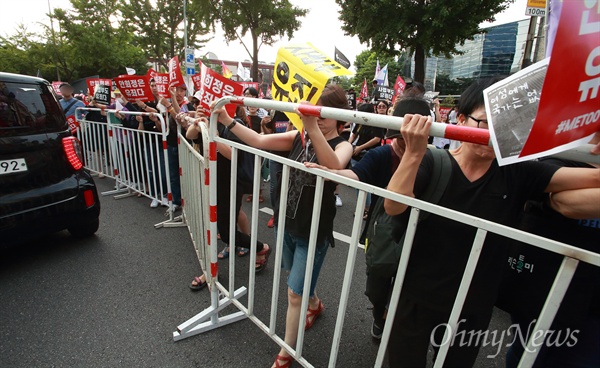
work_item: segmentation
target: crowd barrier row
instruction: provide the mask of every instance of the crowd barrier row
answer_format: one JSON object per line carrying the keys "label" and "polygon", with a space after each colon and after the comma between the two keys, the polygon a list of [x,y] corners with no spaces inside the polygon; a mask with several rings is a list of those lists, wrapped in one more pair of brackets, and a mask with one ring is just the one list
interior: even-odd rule
{"label": "crowd barrier row", "polygon": [[[170,179],[170,171],[180,168],[170,168],[167,151],[168,124],[162,114],[156,113],[146,113],[95,108],[76,108],[76,117],[91,111],[106,113],[106,122],[89,121],[85,116],[77,119],[79,126],[76,133],[82,144],[85,166],[89,171],[98,175],[115,179],[115,189],[101,194],[104,195],[114,195],[116,200],[140,194],[152,200],[156,200],[162,205],[166,198],[168,210],[166,214],[168,220],[155,224],[155,228],[185,226],[182,216],[175,216]],[[126,116],[155,116],[161,124],[161,132],[148,131],[128,128],[112,122],[119,120],[115,118],[116,113]]]}
{"label": "crowd barrier row", "polygon": [[[182,167],[182,183],[198,183],[201,177],[202,187],[189,192],[196,204],[192,207],[187,207],[192,198],[185,198],[184,215],[188,221],[203,269],[209,278],[211,306],[177,327],[172,337],[177,341],[245,318],[249,319],[304,367],[314,367],[303,355],[304,325],[308,303],[308,293],[303,294],[297,343],[295,349],[285,343],[282,337],[276,334],[277,308],[282,259],[283,231],[279,231],[276,238],[270,318],[268,322],[261,321],[254,313],[255,275],[254,269],[250,267],[247,286],[235,287],[235,257],[229,257],[229,286],[222,285],[218,278],[216,200],[216,170],[217,142],[229,145],[232,149],[230,232],[230,244],[235,244],[235,204],[238,150],[254,153],[255,158],[251,221],[251,264],[255,263],[258,226],[260,175],[260,159],[269,159],[283,164],[278,221],[280,230],[284,228],[290,169],[301,170],[316,176],[316,192],[312,217],[304,290],[308,290],[311,281],[324,180],[330,180],[357,189],[359,193],[355,209],[349,251],[346,263],[328,366],[335,367],[340,347],[340,341],[353,278],[366,195],[372,193],[411,206],[410,217],[381,343],[374,367],[382,366],[408,263],[419,216],[423,210],[478,229],[448,323],[443,341],[451,341],[448,331],[455,331],[486,235],[493,233],[562,255],[564,259],[535,326],[535,331],[549,329],[580,261],[600,267],[600,255],[565,244],[392,192],[318,169],[307,169],[303,164],[260,150],[221,138],[216,135],[217,115],[211,114],[210,127],[202,129],[205,152],[200,156],[181,138],[179,147],[180,155],[185,155],[185,168]],[[297,109],[306,114],[380,127],[397,129],[402,122],[401,118],[331,108],[310,106],[249,98],[227,97],[219,100],[216,108],[232,103],[291,112]],[[434,123],[431,135],[488,145],[489,139],[488,132],[480,129],[457,129],[447,125]],[[600,158],[588,155],[591,144],[562,156],[596,163]],[[539,352],[530,341],[518,367],[531,367]],[[450,346],[449,342],[441,345],[434,367],[442,366]],[[219,312],[228,305],[233,305],[240,311],[220,317]],[[248,298],[246,306],[237,299],[247,294]],[[208,194],[208,206],[205,200]]]}

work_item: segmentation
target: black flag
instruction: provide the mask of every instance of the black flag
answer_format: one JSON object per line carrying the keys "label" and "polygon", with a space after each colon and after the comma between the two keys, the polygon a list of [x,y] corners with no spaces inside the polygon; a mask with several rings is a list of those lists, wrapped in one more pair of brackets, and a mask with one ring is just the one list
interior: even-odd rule
{"label": "black flag", "polygon": [[347,69],[349,68],[351,64],[347,57],[340,52],[337,48],[338,47],[334,47],[335,50],[334,55],[335,57],[335,61],[342,65],[343,66]]}

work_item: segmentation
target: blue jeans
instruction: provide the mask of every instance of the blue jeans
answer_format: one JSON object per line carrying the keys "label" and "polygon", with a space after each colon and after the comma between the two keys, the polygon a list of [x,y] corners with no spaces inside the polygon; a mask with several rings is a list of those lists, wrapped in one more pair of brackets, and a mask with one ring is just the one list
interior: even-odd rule
{"label": "blue jeans", "polygon": [[[289,288],[297,295],[302,295],[303,291],[308,252],[308,238],[300,237],[291,234],[285,230],[283,243],[282,268],[289,271],[287,283]],[[314,296],[314,292],[316,285],[325,256],[329,247],[329,243],[326,238],[320,241],[317,241],[309,296]],[[274,233],[277,234],[277,226]]]}
{"label": "blue jeans", "polygon": [[167,186],[165,170],[165,163],[163,151],[159,148],[158,144],[149,144],[146,151],[146,155],[148,171],[148,177],[150,193],[150,196],[160,200],[162,197],[166,196],[167,190]]}
{"label": "blue jeans", "polygon": [[178,146],[168,146],[167,148],[169,167],[169,178],[171,186],[172,197],[172,201],[174,205],[181,206],[181,193],[180,180],[179,169]]}

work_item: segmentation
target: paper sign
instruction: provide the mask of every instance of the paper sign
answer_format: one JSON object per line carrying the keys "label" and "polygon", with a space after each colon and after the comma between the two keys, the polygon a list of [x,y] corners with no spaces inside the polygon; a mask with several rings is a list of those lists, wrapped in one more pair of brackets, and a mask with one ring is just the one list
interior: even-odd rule
{"label": "paper sign", "polygon": [[58,96],[62,96],[61,92],[60,94],[59,86],[65,82],[57,81],[53,81],[51,84],[54,91]]}
{"label": "paper sign", "polygon": [[170,98],[169,87],[169,74],[165,73],[159,73],[154,70],[150,68],[147,73],[148,77],[154,79],[160,97]]}
{"label": "paper sign", "polygon": [[252,87],[256,89],[258,92],[258,82],[236,82],[242,86],[242,92],[248,88]]}
{"label": "paper sign", "polygon": [[182,73],[181,74],[180,64],[177,56],[176,56],[169,60],[168,64],[169,76],[169,86],[174,86],[176,87],[185,84]]}
{"label": "paper sign", "polygon": [[66,118],[66,119],[72,134],[75,136],[80,126],[79,122],[77,122],[76,117],[73,115],[71,115]]}
{"label": "paper sign", "polygon": [[500,166],[531,159],[532,158],[518,158],[529,135],[538,110],[542,87],[547,70],[548,58],[526,68],[484,90],[484,98],[490,133],[497,160]]}
{"label": "paper sign", "polygon": [[374,93],[374,97],[376,101],[383,100],[392,101],[395,95],[394,89],[385,86],[379,85],[375,87]]}
{"label": "paper sign", "polygon": [[88,93],[89,95],[93,95],[95,91],[97,85],[101,84],[104,85],[108,86],[112,86],[112,81],[111,79],[101,78],[87,78],[86,81],[88,88]]}
{"label": "paper sign", "polygon": [[394,84],[394,92],[395,92],[394,96],[392,100],[392,104],[395,103],[396,98],[402,95],[406,86],[406,83],[401,76],[397,76],[397,78]]}
{"label": "paper sign", "polygon": [[109,105],[111,101],[111,85],[98,84],[95,88],[94,95],[93,97],[96,102],[103,105]]}
{"label": "paper sign", "polygon": [[[298,103],[304,100],[316,104],[327,82],[331,77],[352,74],[352,73],[309,43],[281,47],[278,51],[273,78],[272,89],[272,99],[278,101]],[[302,121],[296,113],[285,113],[299,132],[303,129]]]}
{"label": "paper sign", "polygon": [[440,121],[445,123],[448,117],[448,115],[452,109],[453,108],[447,107],[440,107],[439,109],[440,119],[442,120]]}
{"label": "paper sign", "polygon": [[138,76],[134,75],[132,76],[123,75],[114,79],[117,85],[122,94],[127,100],[134,101],[139,100],[145,102],[152,101],[156,100],[151,90],[149,83],[149,77],[146,75],[142,76]]}
{"label": "paper sign", "polygon": [[543,88],[537,117],[528,140],[523,148],[521,155],[532,155],[543,152],[547,155],[557,153],[588,142],[593,134],[600,130],[600,17],[598,2],[574,1],[565,1],[562,5],[561,14],[549,66]]}
{"label": "paper sign", "polygon": [[350,109],[355,110],[356,110],[356,93],[354,92],[346,92],[346,97],[348,101],[348,105]]}
{"label": "paper sign", "polygon": [[[243,90],[240,84],[230,80],[209,68],[200,61],[200,73],[192,75],[192,79],[196,90],[199,91],[200,96],[199,97],[201,109],[204,114],[208,116],[210,115],[210,106],[212,102],[226,96],[240,96]],[[229,104],[225,106],[227,111],[230,116],[235,116],[236,105],[232,104]]]}

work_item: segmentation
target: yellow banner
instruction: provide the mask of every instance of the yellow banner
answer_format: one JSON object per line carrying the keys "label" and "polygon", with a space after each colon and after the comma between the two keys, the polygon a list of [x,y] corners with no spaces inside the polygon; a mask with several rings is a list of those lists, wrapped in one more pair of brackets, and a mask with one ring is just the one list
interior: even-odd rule
{"label": "yellow banner", "polygon": [[545,8],[546,6],[546,0],[529,0],[527,1],[527,5],[528,7]]}
{"label": "yellow banner", "polygon": [[[272,99],[280,101],[298,103],[304,100],[316,104],[327,82],[331,77],[352,74],[351,72],[316,48],[311,43],[289,45],[279,48],[274,70],[272,89]],[[285,113],[299,132],[303,127],[302,121],[296,113]]]}

